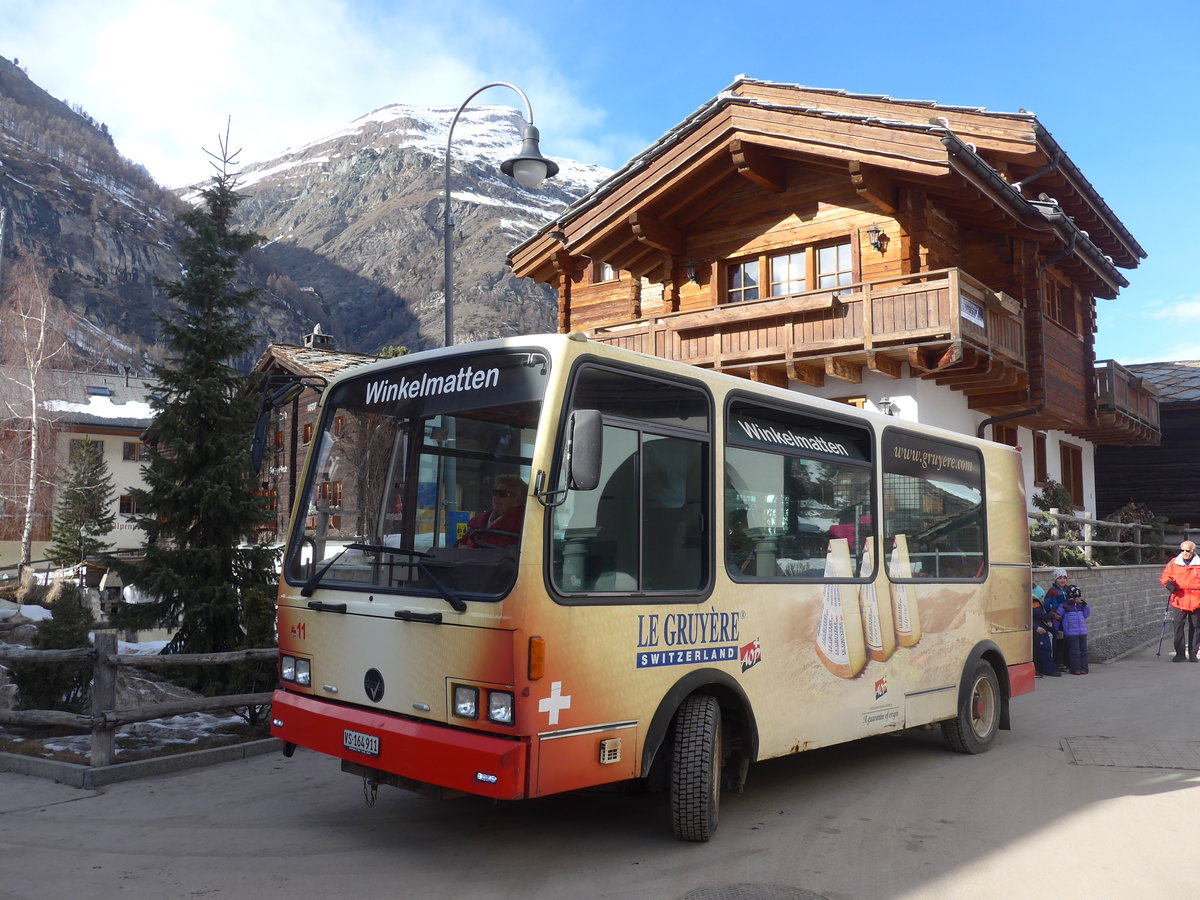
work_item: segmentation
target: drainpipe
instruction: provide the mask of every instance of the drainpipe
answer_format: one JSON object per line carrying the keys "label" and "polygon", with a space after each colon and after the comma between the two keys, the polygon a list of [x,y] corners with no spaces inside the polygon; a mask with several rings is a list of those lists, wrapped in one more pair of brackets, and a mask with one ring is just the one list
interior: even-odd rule
{"label": "drainpipe", "polygon": [[1035,407],[1027,410],[987,418],[981,421],[977,427],[977,437],[983,440],[985,429],[990,425],[1004,422],[1010,420],[1024,417],[1034,415],[1041,412],[1045,406],[1045,399]]}
{"label": "drainpipe", "polygon": [[1042,169],[1011,185],[1013,189],[1020,193],[1024,185],[1035,182],[1038,179],[1056,169],[1058,166],[1063,154],[1062,148],[1057,146],[1048,164]]}

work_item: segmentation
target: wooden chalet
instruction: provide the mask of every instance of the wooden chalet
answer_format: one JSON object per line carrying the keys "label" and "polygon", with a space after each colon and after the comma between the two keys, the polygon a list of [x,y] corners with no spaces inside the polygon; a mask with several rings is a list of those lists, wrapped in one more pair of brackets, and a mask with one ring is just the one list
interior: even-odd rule
{"label": "wooden chalet", "polygon": [[[284,540],[289,516],[298,485],[297,481],[316,427],[319,396],[324,384],[345,369],[377,361],[377,356],[333,349],[330,337],[321,333],[319,326],[305,338],[303,347],[280,343],[270,343],[252,370],[265,376],[264,389],[269,392],[288,381],[297,380],[306,386],[302,393],[276,411],[267,434],[267,446],[259,473],[259,498],[271,515],[258,536],[263,540]],[[322,487],[327,492],[338,496],[329,498],[340,506],[341,483],[332,483]]]}
{"label": "wooden chalet", "polygon": [[1096,459],[1098,513],[1105,518],[1133,500],[1174,524],[1200,526],[1200,480],[1196,477],[1197,462],[1200,458],[1200,359],[1130,365],[1129,370],[1133,378],[1140,379],[1158,392],[1161,409],[1161,443],[1158,447],[1140,448],[1109,445],[1097,448]]}
{"label": "wooden chalet", "polygon": [[583,330],[591,339],[974,433],[997,421],[992,437],[1017,443],[1017,427],[1063,442],[1072,452],[1047,464],[1028,459],[1029,484],[1051,477],[1079,487],[1080,506],[1093,496],[1088,480],[1094,443],[1153,444],[1160,438],[1155,391],[1114,362],[1095,360],[1096,301],[1114,298],[1145,252],[1035,115],[889,99],[740,78],[509,255],[514,272],[557,289],[559,331]]}

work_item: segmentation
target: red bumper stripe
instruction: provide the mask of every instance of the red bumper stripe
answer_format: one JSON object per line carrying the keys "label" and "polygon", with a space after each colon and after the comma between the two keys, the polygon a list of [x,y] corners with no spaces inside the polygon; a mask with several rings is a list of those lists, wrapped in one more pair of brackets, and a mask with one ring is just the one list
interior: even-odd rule
{"label": "red bumper stripe", "polygon": [[1009,666],[1010,696],[1014,697],[1033,692],[1035,688],[1035,680],[1036,672],[1034,662]]}
{"label": "red bumper stripe", "polygon": [[[331,703],[277,689],[272,700],[272,718],[282,725],[272,725],[271,734],[283,741],[420,782],[498,799],[520,799],[526,796],[527,745],[520,740],[482,734]],[[347,729],[379,738],[378,757],[345,748],[344,733]]]}

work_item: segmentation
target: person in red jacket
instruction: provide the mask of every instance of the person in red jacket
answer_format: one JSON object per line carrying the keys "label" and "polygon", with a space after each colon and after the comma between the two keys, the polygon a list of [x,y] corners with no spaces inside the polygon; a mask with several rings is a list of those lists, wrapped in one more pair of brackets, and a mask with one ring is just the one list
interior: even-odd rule
{"label": "person in red jacket", "polygon": [[526,482],[515,475],[501,475],[495,479],[491,509],[482,511],[468,521],[464,537],[455,545],[461,547],[482,548],[503,548],[515,546],[519,541],[522,527],[527,488]]}
{"label": "person in red jacket", "polygon": [[1189,540],[1181,543],[1179,554],[1167,563],[1160,577],[1160,581],[1171,593],[1169,604],[1173,609],[1175,662],[1191,661],[1200,663],[1200,560],[1196,553],[1196,544]]}

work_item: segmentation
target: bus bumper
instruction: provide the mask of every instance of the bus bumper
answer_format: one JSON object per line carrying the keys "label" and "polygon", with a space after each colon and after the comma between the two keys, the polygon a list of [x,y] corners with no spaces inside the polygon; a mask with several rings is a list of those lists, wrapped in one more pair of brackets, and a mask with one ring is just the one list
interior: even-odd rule
{"label": "bus bumper", "polygon": [[1028,663],[1009,666],[1010,697],[1014,697],[1034,692],[1036,672],[1034,663]]}
{"label": "bus bumper", "polygon": [[337,704],[277,689],[273,694],[271,734],[285,742],[419,782],[497,799],[520,799],[526,796],[527,744],[517,739],[478,733]]}

